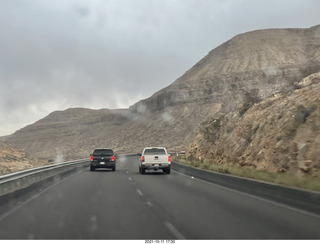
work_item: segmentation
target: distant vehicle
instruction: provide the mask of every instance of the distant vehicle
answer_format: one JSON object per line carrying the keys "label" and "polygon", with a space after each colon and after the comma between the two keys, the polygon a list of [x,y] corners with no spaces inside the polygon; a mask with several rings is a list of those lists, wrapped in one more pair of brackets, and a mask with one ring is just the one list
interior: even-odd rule
{"label": "distant vehicle", "polygon": [[169,155],[164,147],[145,147],[143,151],[140,158],[139,159],[139,173],[144,174],[146,170],[152,170],[156,171],[160,169],[165,173],[170,174],[171,168],[171,156]]}
{"label": "distant vehicle", "polygon": [[90,154],[90,171],[94,171],[97,168],[111,168],[113,172],[114,171],[116,170],[116,155],[115,155],[113,150],[112,149],[104,148],[99,148],[94,150],[93,154]]}

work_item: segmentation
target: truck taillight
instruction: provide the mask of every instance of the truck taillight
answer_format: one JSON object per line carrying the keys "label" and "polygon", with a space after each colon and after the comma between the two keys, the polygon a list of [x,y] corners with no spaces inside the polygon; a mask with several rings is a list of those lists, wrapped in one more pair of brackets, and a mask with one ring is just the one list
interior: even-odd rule
{"label": "truck taillight", "polygon": [[115,156],[112,156],[111,161],[114,161],[115,160]]}
{"label": "truck taillight", "polygon": [[171,162],[171,156],[169,154],[168,158],[168,162]]}
{"label": "truck taillight", "polygon": [[145,162],[145,156],[142,156],[141,161],[144,162]]}
{"label": "truck taillight", "polygon": [[90,156],[90,161],[93,161],[93,156]]}

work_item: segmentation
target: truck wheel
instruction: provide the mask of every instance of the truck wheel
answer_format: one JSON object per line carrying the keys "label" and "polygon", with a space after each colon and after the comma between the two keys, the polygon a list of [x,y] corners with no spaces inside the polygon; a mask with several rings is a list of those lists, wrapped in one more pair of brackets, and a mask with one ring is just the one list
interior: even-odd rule
{"label": "truck wheel", "polygon": [[144,174],[145,174],[145,169],[143,168],[141,168],[141,173]]}
{"label": "truck wheel", "polygon": [[169,167],[166,171],[167,174],[170,174],[171,170]]}
{"label": "truck wheel", "polygon": [[112,169],[112,171],[116,171],[116,166],[113,166]]}
{"label": "truck wheel", "polygon": [[94,167],[90,166],[90,171],[94,171],[96,169]]}

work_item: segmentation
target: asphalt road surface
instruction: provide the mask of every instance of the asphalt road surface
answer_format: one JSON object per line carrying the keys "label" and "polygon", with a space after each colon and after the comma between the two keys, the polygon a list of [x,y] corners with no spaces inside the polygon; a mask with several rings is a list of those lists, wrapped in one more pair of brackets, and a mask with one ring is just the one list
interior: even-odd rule
{"label": "asphalt road surface", "polygon": [[91,173],[88,167],[57,182],[31,196],[16,203],[13,207],[0,209],[0,239],[153,239],[270,239],[320,239],[320,215],[306,212],[234,190],[226,188],[179,173],[173,170],[170,175],[164,174],[160,171],[155,172],[149,171],[144,175],[138,174],[138,157],[118,158],[116,172],[102,169]]}

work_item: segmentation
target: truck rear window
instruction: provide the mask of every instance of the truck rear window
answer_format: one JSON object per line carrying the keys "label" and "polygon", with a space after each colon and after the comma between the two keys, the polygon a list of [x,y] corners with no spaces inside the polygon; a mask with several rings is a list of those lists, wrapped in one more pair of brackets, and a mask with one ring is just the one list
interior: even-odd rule
{"label": "truck rear window", "polygon": [[114,154],[112,150],[108,149],[98,149],[94,151],[93,155],[96,156],[106,155],[107,156],[112,156]]}
{"label": "truck rear window", "polygon": [[145,149],[144,154],[145,155],[163,155],[163,154],[165,155],[166,153],[164,149],[153,148],[151,149]]}

